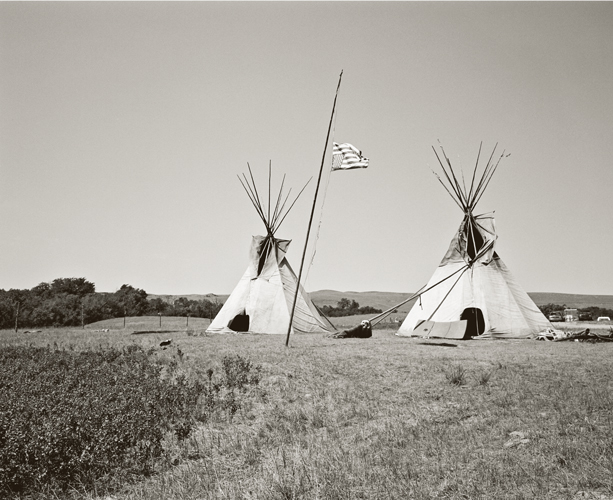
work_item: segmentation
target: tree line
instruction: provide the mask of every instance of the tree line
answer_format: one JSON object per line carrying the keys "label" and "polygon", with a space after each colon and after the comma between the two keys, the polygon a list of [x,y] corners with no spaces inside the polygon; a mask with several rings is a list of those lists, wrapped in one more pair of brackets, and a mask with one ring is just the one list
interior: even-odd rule
{"label": "tree line", "polygon": [[[613,309],[611,309],[595,306],[588,306],[590,307],[577,308],[577,313],[587,313],[591,315],[592,319],[596,319],[603,316],[613,317]],[[556,312],[563,314],[564,309],[566,309],[567,305],[562,305],[550,303],[538,306],[545,316],[549,316],[549,314]]]}
{"label": "tree line", "polygon": [[377,309],[370,306],[366,306],[360,307],[360,304],[356,301],[345,298],[341,298],[337,303],[337,307],[325,305],[320,308],[325,315],[329,317],[338,317],[365,314],[372,314],[381,313],[382,309]]}
{"label": "tree line", "polygon": [[79,326],[102,320],[127,316],[140,316],[161,314],[167,316],[185,316],[213,318],[217,313],[223,304],[204,299],[200,300],[190,300],[182,297],[170,303],[159,298],[149,299],[146,291],[127,284],[122,285],[115,293],[96,292],[94,283],[82,278],[58,278],[48,283],[44,282],[30,289],[0,289],[0,329],[21,328]]}

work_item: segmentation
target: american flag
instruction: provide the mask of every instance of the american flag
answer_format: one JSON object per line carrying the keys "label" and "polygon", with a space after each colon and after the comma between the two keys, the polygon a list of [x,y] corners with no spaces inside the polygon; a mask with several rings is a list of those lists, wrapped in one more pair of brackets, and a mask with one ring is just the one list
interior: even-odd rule
{"label": "american flag", "polygon": [[364,168],[368,167],[369,159],[363,156],[362,157],[362,152],[352,145],[347,143],[341,144],[333,143],[333,148],[332,171],[339,170],[346,170],[356,168]]}

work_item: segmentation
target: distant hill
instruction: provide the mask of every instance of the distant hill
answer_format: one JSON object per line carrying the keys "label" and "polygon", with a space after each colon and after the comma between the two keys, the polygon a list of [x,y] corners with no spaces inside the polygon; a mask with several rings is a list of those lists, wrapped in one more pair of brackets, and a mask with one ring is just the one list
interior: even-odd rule
{"label": "distant hill", "polygon": [[[343,298],[356,301],[362,306],[369,306],[384,310],[388,309],[409,297],[411,293],[384,292],[376,291],[359,292],[351,291],[320,290],[309,293],[313,301],[319,307],[326,305],[335,306]],[[564,305],[568,307],[580,308],[594,306],[613,309],[613,295],[590,295],[538,292],[530,292],[530,296],[537,305],[551,304]],[[149,295],[149,298],[161,298],[170,303],[179,298],[184,297],[191,300],[200,300],[205,299],[215,302],[225,302],[229,295],[203,294],[193,294],[189,295]],[[414,300],[398,308],[398,313],[408,313],[415,300]]]}
{"label": "distant hill", "polygon": [[[399,303],[412,295],[411,292],[403,293],[368,291],[370,292],[355,292],[351,291],[341,292],[330,290],[320,290],[310,294],[312,299],[318,306],[327,305],[335,306],[341,298],[357,301],[361,306],[371,306],[385,310]],[[590,295],[555,293],[540,292],[532,292],[528,294],[537,305],[554,304],[577,308],[594,306],[613,309],[613,295]],[[415,300],[399,307],[398,312],[408,313]]]}
{"label": "distant hill", "polygon": [[537,305],[551,304],[566,305],[567,307],[578,308],[582,308],[591,306],[595,306],[604,308],[613,309],[613,295],[589,295],[571,294],[557,293],[533,292],[529,294]]}

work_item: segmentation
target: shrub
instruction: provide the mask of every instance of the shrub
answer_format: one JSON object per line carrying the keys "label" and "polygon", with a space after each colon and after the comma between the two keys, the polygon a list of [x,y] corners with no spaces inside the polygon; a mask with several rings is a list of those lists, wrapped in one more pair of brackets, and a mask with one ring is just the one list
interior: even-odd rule
{"label": "shrub", "polygon": [[231,389],[237,389],[242,390],[248,385],[255,385],[259,384],[261,375],[259,366],[255,367],[253,365],[250,361],[238,355],[234,356],[227,356],[222,359],[222,367],[224,375],[224,381],[226,386]]}
{"label": "shrub", "polygon": [[128,476],[150,474],[162,452],[161,440],[166,432],[173,431],[180,439],[187,436],[196,420],[206,418],[198,408],[200,395],[207,388],[199,382],[190,383],[183,376],[164,380],[160,375],[162,367],[140,347],[133,346],[121,350],[111,349],[78,353],[44,348],[5,347],[0,349],[0,492],[32,492],[44,485],[61,490],[77,484],[89,488],[102,480],[107,486],[113,476],[117,485]]}
{"label": "shrub", "polygon": [[200,420],[207,420],[212,416],[221,412],[228,416],[230,420],[243,405],[244,394],[248,386],[257,386],[261,378],[261,366],[253,364],[247,359],[235,354],[235,356],[225,356],[222,360],[221,376],[214,377],[214,369],[207,370],[208,382],[200,400]]}

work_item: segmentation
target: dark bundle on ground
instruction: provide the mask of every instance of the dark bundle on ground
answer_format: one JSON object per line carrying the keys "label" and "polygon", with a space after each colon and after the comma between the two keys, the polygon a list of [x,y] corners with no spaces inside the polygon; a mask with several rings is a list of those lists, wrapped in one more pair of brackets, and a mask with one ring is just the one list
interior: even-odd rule
{"label": "dark bundle on ground", "polygon": [[338,339],[351,338],[368,338],[372,337],[372,328],[369,321],[365,320],[361,322],[361,324],[353,328],[332,334],[330,338]]}
{"label": "dark bundle on ground", "polygon": [[593,343],[598,342],[613,342],[613,329],[607,334],[600,334],[595,332],[591,332],[589,328],[582,331],[567,334],[564,338],[555,339],[555,341],[569,341],[576,340],[582,342],[589,342]]}

